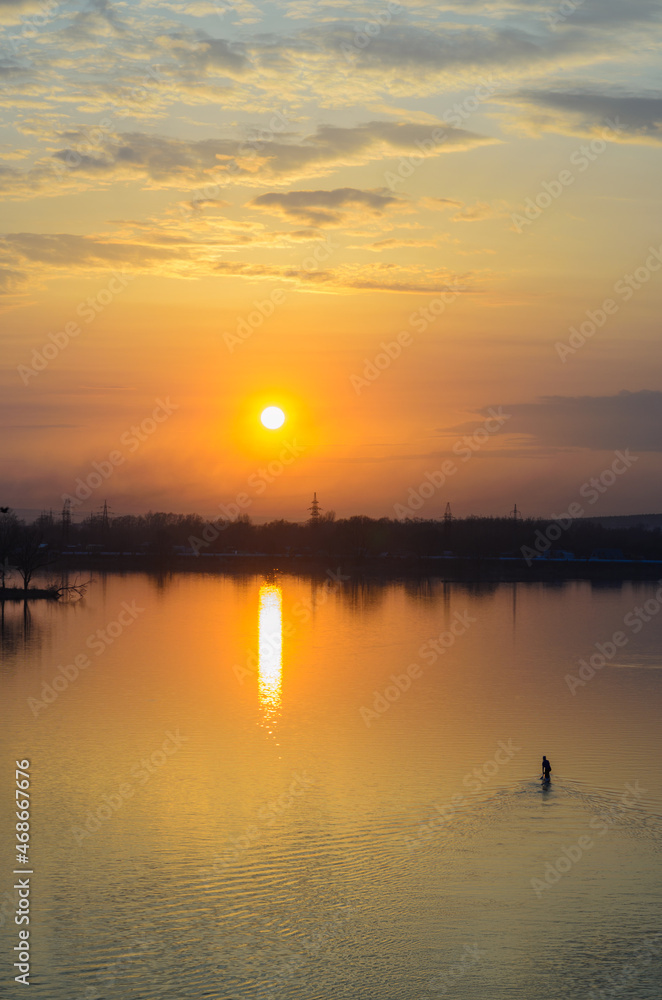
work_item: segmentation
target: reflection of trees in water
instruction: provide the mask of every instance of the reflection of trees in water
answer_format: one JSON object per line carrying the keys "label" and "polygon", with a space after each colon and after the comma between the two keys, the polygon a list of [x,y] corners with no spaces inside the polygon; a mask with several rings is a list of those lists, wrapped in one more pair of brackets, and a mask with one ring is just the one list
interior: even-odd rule
{"label": "reflection of trees in water", "polygon": [[[448,611],[453,601],[467,596],[478,600],[492,597],[503,584],[499,581],[450,581],[435,577],[406,577],[395,579],[383,577],[355,576],[348,580],[336,579],[334,573],[326,575],[302,572],[294,573],[261,573],[257,578],[263,582],[281,581],[286,589],[288,579],[310,587],[306,603],[314,615],[318,606],[323,605],[333,593],[349,609],[355,612],[374,612],[382,608],[390,593],[403,594],[413,603],[425,603],[432,607],[438,605]],[[229,575],[235,588],[244,591],[255,586],[256,574],[241,574],[233,573]]]}
{"label": "reflection of trees in water", "polygon": [[[354,578],[338,585],[338,592],[345,603],[355,610],[375,610],[381,607],[390,592],[404,593],[409,600],[419,604],[423,602],[431,606],[440,605],[447,609],[453,599],[467,596],[478,600],[492,597],[503,584],[498,581],[449,581],[433,577],[405,577],[396,580],[377,577]],[[315,585],[313,580],[313,595]]]}
{"label": "reflection of trees in water", "polygon": [[[232,582],[233,588],[240,593],[246,594],[253,588],[256,575],[253,572],[234,572],[228,577]],[[258,578],[263,580],[263,575]],[[221,574],[227,577],[227,574]]]}
{"label": "reflection of trees in water", "polygon": [[[389,591],[393,589],[395,582],[377,579],[365,578],[355,578],[336,585],[338,593],[342,601],[354,611],[376,611],[382,606]],[[315,582],[313,582],[313,596],[315,592]]]}
{"label": "reflection of trees in water", "polygon": [[438,577],[412,577],[399,580],[397,585],[401,587],[407,596],[417,603],[426,602],[430,604],[442,603],[447,606],[452,597],[467,596],[478,599],[492,596],[503,584],[497,580],[458,581],[452,580],[445,580]]}
{"label": "reflection of trees in water", "polygon": [[[630,582],[619,579],[593,579],[589,581],[592,590],[597,590],[602,591],[609,590],[620,591],[623,587],[624,583]],[[640,587],[649,591],[651,585],[650,581],[641,582],[637,581],[632,581],[631,585]]]}
{"label": "reflection of trees in water", "polygon": [[440,589],[443,589],[444,596],[449,584],[434,578],[422,577],[412,577],[401,580],[401,584],[407,598],[411,599],[416,603],[434,603],[439,597]]}
{"label": "reflection of trees in water", "polygon": [[168,589],[168,585],[172,583],[174,576],[173,571],[162,567],[157,571],[148,575],[149,582],[152,584],[158,596],[163,597]]}
{"label": "reflection of trees in water", "polygon": [[153,589],[157,595],[163,595],[179,574],[176,570],[166,567],[159,567],[152,570],[132,570],[95,568],[92,582],[98,590],[105,606],[109,595],[109,588],[114,579],[131,580],[135,579],[146,580]]}
{"label": "reflection of trees in water", "polygon": [[38,617],[34,616],[29,602],[7,601],[0,601],[0,649],[2,653],[3,659],[14,657],[27,650],[39,649],[43,641],[44,630]]}
{"label": "reflection of trees in water", "polygon": [[458,594],[466,594],[477,599],[490,597],[495,594],[502,585],[501,581],[497,580],[485,580],[481,581],[469,581],[453,582],[452,586]]}
{"label": "reflection of trees in water", "polygon": [[548,590],[559,591],[563,589],[568,585],[568,581],[563,579],[552,579],[550,580],[545,580],[541,581],[541,585],[543,590]]}

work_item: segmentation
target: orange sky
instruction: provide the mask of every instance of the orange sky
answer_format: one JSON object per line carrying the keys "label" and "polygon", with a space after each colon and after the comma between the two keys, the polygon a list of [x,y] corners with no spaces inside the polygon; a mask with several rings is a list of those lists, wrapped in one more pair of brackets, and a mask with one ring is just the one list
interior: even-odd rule
{"label": "orange sky", "polygon": [[[247,493],[250,516],[304,518],[313,489],[327,510],[387,516],[447,461],[455,470],[425,503],[421,516],[437,516],[450,498],[456,513],[506,514],[516,501],[525,514],[556,514],[577,498],[583,484],[611,467],[617,450],[629,449],[635,459],[587,513],[650,512],[659,508],[662,399],[658,326],[662,236],[659,188],[662,99],[659,89],[659,9],[648,1],[585,0],[574,4],[470,2],[386,4],[232,3],[76,3],[65,10],[24,0],[0,0],[6,86],[0,140],[0,180],[5,197],[0,269],[3,501],[19,509],[55,508],[115,452],[110,472],[77,509],[79,517],[107,499],[116,513],[159,509],[213,513]],[[289,418],[278,433],[261,430],[258,413],[268,402],[282,406]],[[491,409],[506,416],[486,431]]]}

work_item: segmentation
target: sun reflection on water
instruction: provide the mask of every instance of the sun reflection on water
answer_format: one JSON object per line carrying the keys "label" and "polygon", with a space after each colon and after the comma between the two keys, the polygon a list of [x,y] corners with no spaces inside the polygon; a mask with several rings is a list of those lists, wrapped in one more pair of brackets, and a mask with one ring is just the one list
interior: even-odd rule
{"label": "sun reflection on water", "polygon": [[258,691],[259,701],[263,714],[264,723],[270,732],[280,712],[281,704],[282,672],[282,589],[278,584],[266,583],[260,587],[259,598],[259,642]]}

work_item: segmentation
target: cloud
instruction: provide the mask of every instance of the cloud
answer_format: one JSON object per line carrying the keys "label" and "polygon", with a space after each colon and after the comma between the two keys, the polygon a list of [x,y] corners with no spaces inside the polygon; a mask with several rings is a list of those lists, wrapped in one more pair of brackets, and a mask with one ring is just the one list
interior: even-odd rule
{"label": "cloud", "polygon": [[453,207],[457,208],[461,208],[463,204],[461,201],[453,199],[437,197],[426,197],[421,200],[420,204],[424,208],[440,211],[441,210],[446,210]]}
{"label": "cloud", "polygon": [[[481,9],[486,12],[504,15],[524,11],[532,15],[540,15],[547,24],[558,23],[569,26],[576,24],[604,25],[608,26],[614,23],[637,23],[655,21],[660,19],[660,10],[657,0],[628,0],[627,4],[619,0],[551,0],[510,0],[506,3],[502,3],[498,0],[462,0],[461,4],[449,2],[443,6],[460,11]],[[557,13],[563,16],[564,20],[559,22],[555,20]]]}
{"label": "cloud", "polygon": [[469,222],[482,221],[486,219],[503,217],[507,214],[504,209],[499,208],[492,204],[484,202],[476,202],[475,204],[463,206],[453,217],[453,221],[458,221]]}
{"label": "cloud", "polygon": [[438,241],[397,238],[390,238],[363,245],[358,248],[378,252],[403,248],[411,248],[434,247],[438,246]]}
{"label": "cloud", "polygon": [[197,198],[199,199],[182,202],[180,207],[187,211],[202,214],[203,212],[220,211],[222,208],[229,207],[231,203],[229,202],[214,198]]}
{"label": "cloud", "polygon": [[26,286],[32,288],[40,282],[63,274],[67,277],[83,274],[87,277],[100,272],[106,281],[117,270],[134,272],[167,273],[175,277],[193,277],[199,270],[196,258],[203,255],[186,246],[173,247],[115,241],[88,236],[60,234],[15,233],[0,237],[0,259],[9,265],[0,269],[0,291],[4,294],[21,292]]}
{"label": "cloud", "polygon": [[419,267],[409,267],[383,263],[358,266],[341,265],[327,269],[316,264],[314,258],[309,257],[298,266],[223,262],[215,266],[215,272],[221,275],[243,278],[252,281],[268,278],[294,283],[302,290],[330,292],[355,291],[385,291],[397,293],[413,293],[438,294],[444,291],[452,291],[461,294],[478,290],[472,282],[471,274],[458,275],[442,269],[429,270]]}
{"label": "cloud", "polygon": [[[305,29],[291,39],[280,39],[279,56],[307,64],[316,51],[318,61],[323,57],[337,60],[335,86],[343,78],[352,85],[356,94],[361,95],[381,81],[390,94],[421,94],[433,92],[441,80],[452,82],[456,90],[464,86],[475,86],[481,74],[498,73],[510,75],[534,72],[558,64],[568,58],[584,59],[599,46],[587,31],[557,32],[541,31],[539,24],[526,28],[518,25],[470,24],[447,24],[432,27],[399,21],[377,32],[364,47],[356,44],[357,26],[355,22],[332,22]],[[600,43],[603,50],[606,44],[603,38]]]}
{"label": "cloud", "polygon": [[[324,242],[315,230],[299,230],[292,233],[266,232],[259,228],[249,233],[221,231],[208,238],[205,233],[199,240],[194,233],[182,232],[182,223],[152,222],[148,224],[124,223],[124,232],[115,238],[66,234],[9,234],[0,238],[0,259],[8,265],[0,270],[0,290],[6,294],[22,290],[25,285],[33,289],[40,282],[63,277],[96,277],[103,286],[116,272],[191,279],[215,276],[237,278],[252,281],[279,280],[303,290],[329,293],[356,290],[434,293],[449,290],[462,292],[477,291],[470,273],[458,275],[444,269],[384,263],[357,265],[336,262],[331,258],[340,247],[330,240]],[[297,251],[294,262],[278,264],[222,259],[244,247]]]}
{"label": "cloud", "polygon": [[459,200],[435,197],[426,197],[420,200],[421,207],[437,211],[457,209],[456,213],[451,217],[453,221],[469,222],[480,221],[490,218],[499,218],[504,217],[508,214],[503,203],[497,203],[477,202],[472,205],[468,205]]}
{"label": "cloud", "polygon": [[237,20],[243,24],[252,23],[261,19],[263,14],[258,5],[247,0],[191,0],[166,0],[159,5],[176,13],[199,17],[215,15],[224,26]]}
{"label": "cloud", "polygon": [[101,240],[93,237],[67,234],[51,234],[17,233],[0,237],[0,253],[11,254],[33,263],[43,264],[58,268],[68,268],[74,265],[89,267],[106,267],[129,263],[140,264],[168,255],[169,251],[165,249]]}
{"label": "cloud", "polygon": [[[18,116],[45,108],[63,117],[69,105],[80,111],[104,114],[112,107],[123,117],[161,118],[174,106],[215,103],[245,113],[266,114],[285,104],[305,110],[313,93],[318,106],[333,107],[391,102],[398,96],[438,95],[441,83],[453,90],[475,87],[482,75],[496,74],[497,83],[544,73],[615,56],[632,57],[641,47],[640,28],[628,34],[624,27],[659,21],[659,4],[652,0],[574,0],[576,7],[554,31],[546,18],[554,13],[556,0],[515,0],[507,4],[467,2],[439,5],[432,0],[404,5],[383,24],[384,7],[338,3],[322,8],[315,4],[287,4],[283,11],[288,16],[297,5],[309,22],[292,27],[292,18],[278,19],[278,32],[254,27],[256,20],[274,23],[273,12],[256,5],[198,0],[191,6],[171,0],[164,5],[116,5],[107,0],[88,0],[73,7],[46,0],[0,0],[0,16],[16,21],[33,8],[48,19],[48,30],[29,29],[16,38],[28,84],[17,81],[4,98]],[[188,17],[213,13],[219,14],[207,31],[191,27]],[[363,46],[355,42],[363,28],[359,17],[378,29]],[[146,83],[140,79],[156,66],[159,73]],[[619,34],[606,30],[618,20]],[[297,30],[282,30],[283,23]],[[558,0],[559,10],[568,1]]]}
{"label": "cloud", "polygon": [[245,44],[211,36],[201,32],[193,36],[189,32],[181,31],[162,35],[158,40],[161,48],[170,51],[177,59],[181,69],[193,69],[197,75],[218,71],[232,79],[243,79],[253,68],[252,60],[247,54]]}
{"label": "cloud", "polygon": [[[406,5],[406,15],[412,19],[424,17],[428,12],[437,18],[445,13],[455,12],[464,15],[489,17],[501,21],[516,17],[520,23],[522,14],[528,15],[530,20],[541,19],[547,24],[551,23],[549,19],[557,10],[566,15],[566,22],[576,18],[576,23],[585,23],[593,25],[619,23],[633,23],[657,21],[661,18],[658,0],[630,0],[626,3],[621,0],[572,0],[572,6],[563,0],[517,0],[431,0],[411,0]],[[374,23],[376,19],[374,4],[369,2],[361,4],[354,0],[336,0],[322,4],[315,0],[279,0],[280,5],[290,18],[321,17],[332,19],[349,10],[357,18],[364,18],[367,23]],[[394,19],[396,23],[405,11],[403,6],[400,11],[394,10]]]}
{"label": "cloud", "polygon": [[[95,129],[94,141],[73,139],[28,171],[0,167],[0,190],[16,196],[28,196],[38,192],[54,194],[106,186],[116,181],[145,180],[150,189],[174,188],[183,189],[204,185],[202,197],[216,200],[222,188],[230,184],[250,182],[254,185],[284,183],[327,173],[340,166],[362,164],[410,152],[419,157],[434,157],[446,152],[466,150],[496,142],[493,138],[439,123],[436,130],[422,124],[398,121],[373,121],[351,127],[323,125],[308,135],[288,134],[266,141],[233,139],[179,139],[140,132],[111,134]],[[443,129],[442,139],[436,142],[430,136]]]}
{"label": "cloud", "polygon": [[167,210],[165,216],[140,220],[112,220],[117,229],[111,240],[120,243],[140,243],[149,245],[178,247],[210,257],[220,248],[234,250],[244,247],[279,249],[290,249],[302,243],[318,241],[320,237],[319,229],[309,228],[290,230],[270,230],[261,222],[253,220],[235,219],[215,213],[213,205],[209,210],[197,208],[198,202],[182,202]]}
{"label": "cloud", "polygon": [[609,129],[609,140],[622,143],[659,144],[662,140],[662,93],[635,95],[590,91],[530,90],[517,93],[507,100],[520,106],[524,111],[524,124],[530,132],[537,134],[541,131],[551,131],[566,134],[588,136],[603,136],[605,129]]}
{"label": "cloud", "polygon": [[271,193],[259,196],[250,202],[250,206],[261,209],[310,226],[341,225],[351,213],[378,217],[388,210],[403,203],[402,199],[390,194],[384,189],[364,191],[353,188],[341,188],[328,191],[294,191],[286,193]]}
{"label": "cloud", "polygon": [[27,15],[40,10],[44,5],[43,0],[0,0],[0,23],[11,24],[18,24]]}
{"label": "cloud", "polygon": [[87,5],[74,14],[62,35],[63,39],[75,42],[96,42],[99,38],[122,37],[127,34],[128,26],[119,18],[117,6],[113,6],[106,0],[87,0]]}
{"label": "cloud", "polygon": [[592,28],[599,27],[611,28],[615,25],[634,25],[659,22],[661,15],[658,0],[603,0],[571,0],[571,5],[563,0],[557,0],[553,6],[549,7],[545,0],[538,0],[543,9],[545,22],[567,28],[589,24]]}
{"label": "cloud", "polygon": [[122,223],[123,229],[115,238],[66,234],[15,233],[0,237],[0,259],[6,266],[0,267],[0,293],[5,295],[20,292],[27,287],[61,276],[99,275],[102,282],[116,270],[136,274],[148,274],[184,278],[197,278],[213,275],[221,253],[226,254],[248,247],[291,250],[305,242],[312,242],[319,234],[302,231],[291,233],[268,232],[259,227],[247,232],[230,228],[197,229],[194,215],[192,228],[186,228],[182,221],[137,223]]}
{"label": "cloud", "polygon": [[4,295],[13,293],[19,291],[26,286],[28,281],[27,273],[4,267],[0,267],[0,294]]}
{"label": "cloud", "polygon": [[662,391],[644,390],[630,392],[625,390],[615,395],[607,396],[549,396],[532,403],[505,405],[504,410],[512,415],[507,426],[508,434],[523,435],[533,443],[546,447],[565,449],[583,448],[600,451],[610,451],[629,448],[634,452],[662,452]]}

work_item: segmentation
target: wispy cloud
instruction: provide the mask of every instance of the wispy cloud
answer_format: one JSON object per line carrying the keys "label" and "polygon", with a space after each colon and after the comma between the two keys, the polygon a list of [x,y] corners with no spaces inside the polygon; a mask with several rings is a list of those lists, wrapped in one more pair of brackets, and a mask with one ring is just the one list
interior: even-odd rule
{"label": "wispy cloud", "polygon": [[545,131],[576,135],[601,135],[608,123],[618,125],[618,130],[610,132],[610,141],[625,143],[659,144],[662,140],[662,93],[640,94],[615,93],[605,88],[584,91],[567,91],[555,89],[522,91],[508,98],[509,102],[518,105],[522,110],[522,121],[529,131],[535,134]]}
{"label": "wispy cloud", "polygon": [[362,191],[355,188],[341,188],[332,190],[304,191],[293,191],[285,193],[267,193],[252,200],[250,206],[275,214],[280,215],[287,219],[313,226],[342,225],[350,215],[379,217],[389,210],[404,204],[403,200],[385,190]]}
{"label": "wispy cloud", "polygon": [[510,404],[503,407],[511,416],[508,426],[508,434],[524,435],[537,444],[544,446],[568,449],[584,448],[600,451],[630,448],[634,451],[662,452],[662,392],[655,390],[641,390],[636,392],[624,391],[614,395],[592,396],[550,396],[531,403]]}
{"label": "wispy cloud", "polygon": [[[323,125],[307,135],[290,134],[256,145],[241,139],[216,139],[186,140],[140,132],[102,134],[93,148],[83,139],[79,143],[72,139],[55,150],[50,158],[25,171],[10,167],[0,168],[0,190],[19,196],[31,196],[37,191],[50,194],[106,186],[115,182],[131,180],[143,181],[150,189],[173,188],[183,190],[202,185],[216,185],[220,189],[232,184],[249,182],[256,186],[291,182],[328,173],[340,166],[358,165],[406,153],[429,157],[491,144],[497,140],[468,131],[440,124],[445,130],[445,142],[435,145],[430,142],[430,127],[416,123],[392,121],[374,121],[350,127]],[[428,143],[422,152],[419,143]]]}

